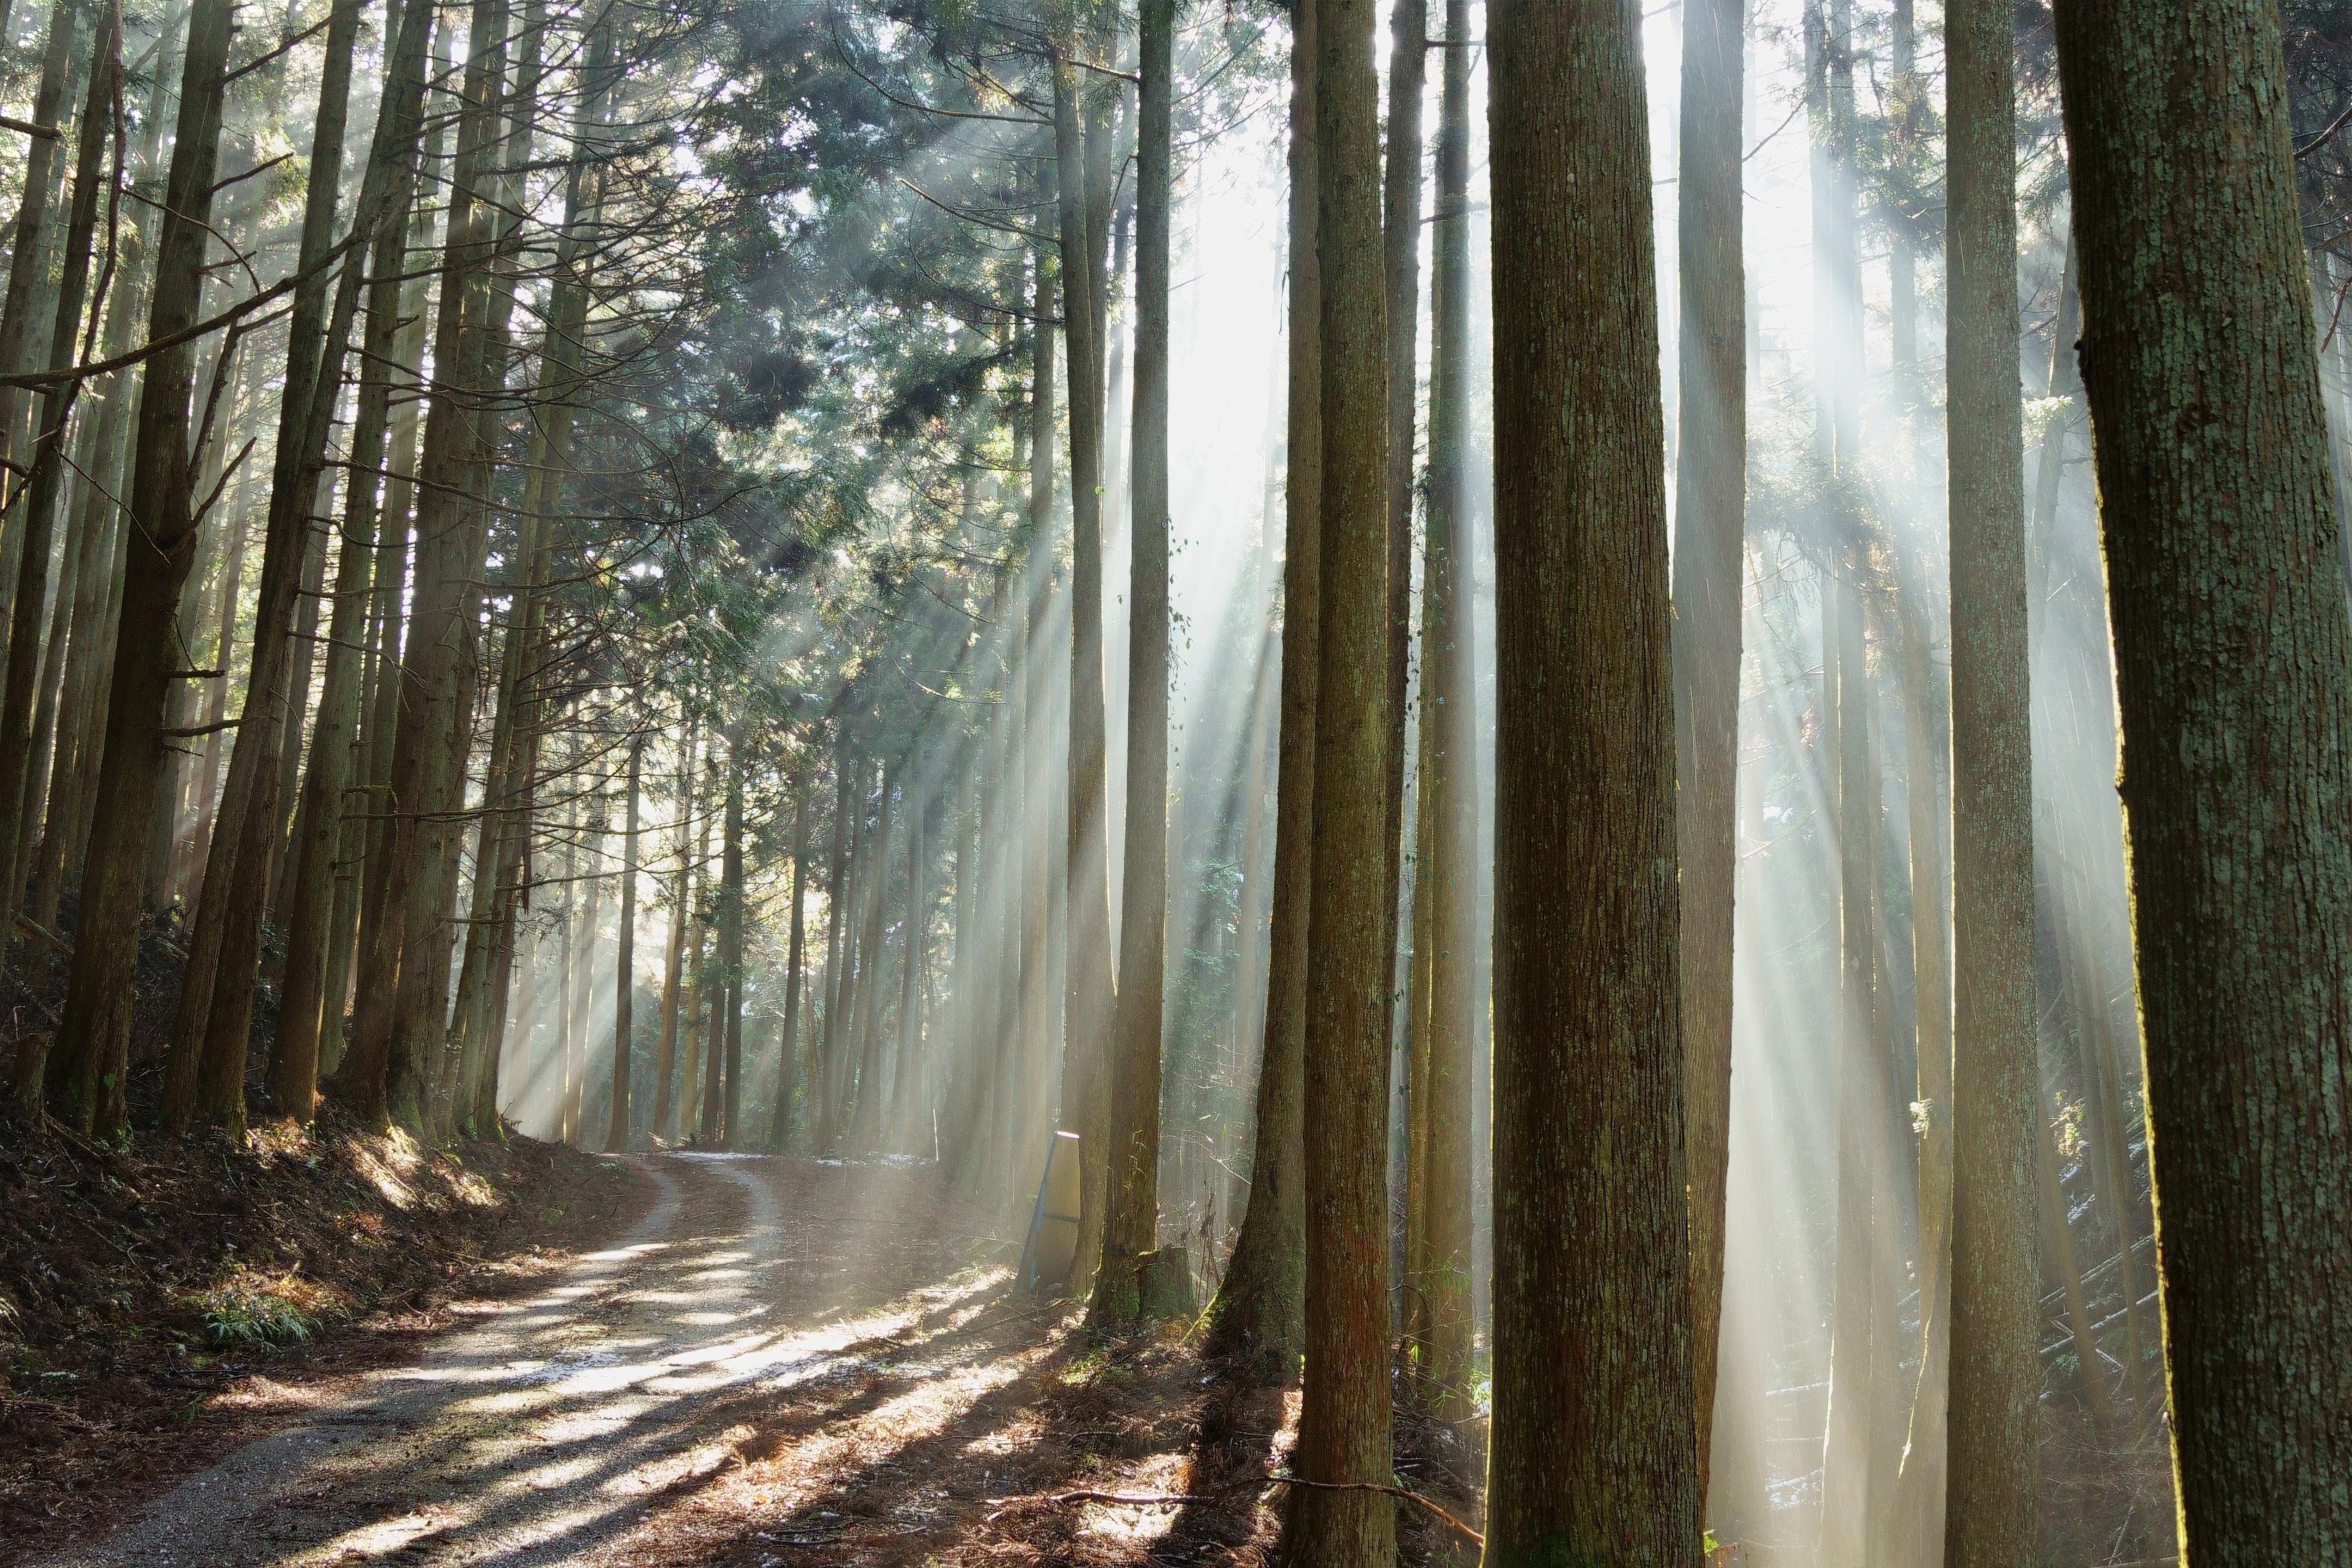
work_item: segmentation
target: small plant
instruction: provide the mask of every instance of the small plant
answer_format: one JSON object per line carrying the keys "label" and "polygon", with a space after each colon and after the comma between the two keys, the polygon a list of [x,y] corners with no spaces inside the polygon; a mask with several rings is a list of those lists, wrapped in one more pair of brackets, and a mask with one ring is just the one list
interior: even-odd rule
{"label": "small plant", "polygon": [[242,1345],[280,1346],[307,1341],[320,1325],[320,1313],[296,1297],[303,1293],[291,1279],[277,1281],[261,1281],[241,1275],[216,1287],[199,1300],[207,1335],[215,1345],[224,1347]]}

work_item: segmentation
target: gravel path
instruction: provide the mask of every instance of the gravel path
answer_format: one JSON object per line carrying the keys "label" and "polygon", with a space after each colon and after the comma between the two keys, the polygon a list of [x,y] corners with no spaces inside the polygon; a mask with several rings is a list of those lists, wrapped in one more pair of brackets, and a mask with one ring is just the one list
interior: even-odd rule
{"label": "gravel path", "polygon": [[856,1373],[868,1363],[872,1326],[842,1321],[836,1310],[876,1293],[851,1286],[895,1216],[858,1202],[855,1173],[814,1163],[746,1157],[670,1155],[641,1162],[662,1190],[654,1208],[615,1247],[589,1256],[535,1297],[477,1306],[415,1365],[378,1374],[290,1428],[250,1444],[152,1503],[100,1542],[43,1559],[45,1568],[170,1563],[188,1568],[297,1568],[357,1563],[533,1564],[660,1561],[659,1530],[641,1531],[671,1497],[689,1494],[739,1455],[743,1401]]}

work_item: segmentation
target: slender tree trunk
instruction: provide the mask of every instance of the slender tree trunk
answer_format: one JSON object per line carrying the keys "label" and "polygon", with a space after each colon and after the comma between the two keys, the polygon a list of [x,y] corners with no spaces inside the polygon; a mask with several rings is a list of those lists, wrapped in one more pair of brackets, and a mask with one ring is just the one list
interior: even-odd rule
{"label": "slender tree trunk", "polygon": [[[53,925],[67,885],[79,883],[102,749],[121,574],[128,539],[116,499],[124,489],[130,416],[141,382],[136,374],[123,370],[94,383],[92,395],[102,402],[91,439],[96,457],[80,503],[87,550],[82,577],[89,614],[77,606],[68,672],[68,716],[60,735],[50,799],[65,803],[62,832],[54,821],[45,845],[34,895],[35,918]],[[105,358],[128,351],[137,331],[157,215],[155,205],[133,203],[130,223],[116,229],[116,277],[107,309]],[[136,166],[136,178],[152,187],[161,166],[163,106],[168,78],[176,62],[183,10],[164,16]]]}
{"label": "slender tree trunk", "polygon": [[[2040,1102],[2037,1085],[2036,1164],[2038,1217],[2063,1300],[2068,1336],[2075,1353],[2080,1384],[2095,1436],[2104,1442],[2114,1430],[2114,1415],[2099,1358],[2093,1317],[2074,1241],[2058,1158],[2055,1135],[2046,1104]],[[1948,1503],[1948,1537],[1959,1529],[1956,1497]],[[2033,1345],[2039,1375],[2039,1315],[2037,1310]]]}
{"label": "slender tree trunk", "polygon": [[1952,653],[1954,988],[1952,1259],[1946,1562],[1954,1568],[2025,1568],[2039,1561],[2035,1501],[2040,1382],[2035,1238],[2036,1007],[2032,742],[2016,253],[2013,16],[1998,0],[1958,0],[1947,7],[1948,327]]}
{"label": "slender tree trunk", "polygon": [[[1071,689],[1069,712],[1068,927],[1072,948],[1066,973],[1062,1112],[1081,1134],[1081,1242],[1069,1283],[1083,1288],[1096,1272],[1106,1226],[1110,1102],[1108,1039],[1114,1026],[1116,993],[1108,924],[1108,819],[1102,638],[1101,437],[1103,423],[1102,269],[1095,264],[1096,231],[1108,216],[1093,209],[1094,181],[1081,176],[1106,127],[1082,136],[1075,68],[1065,61],[1055,65],[1055,118],[1066,323],[1072,370],[1069,416],[1072,506]],[[1087,259],[1084,268],[1067,265],[1073,252]]]}
{"label": "slender tree trunk", "polygon": [[[385,595],[374,571],[379,542],[376,469],[383,464],[392,384],[390,365],[401,335],[402,278],[415,180],[413,132],[407,155],[386,197],[387,214],[370,244],[366,328],[362,340],[362,379],[352,428],[343,531],[323,686],[291,850],[283,922],[287,944],[277,1034],[270,1059],[270,1093],[276,1106],[307,1124],[325,1037],[339,1037],[344,985],[331,961],[350,918],[335,919],[348,875],[338,884],[336,860],[347,845],[343,823],[362,691],[359,643],[371,605]],[[421,82],[426,50],[419,39],[412,69]],[[405,517],[394,517],[391,525],[404,531]]]}
{"label": "slender tree trunk", "polygon": [[[26,370],[36,347],[37,295],[44,277],[44,231],[56,183],[54,162],[64,144],[61,137],[33,137],[25,142],[25,180],[16,218],[5,294],[0,294],[0,374],[17,374]],[[77,36],[86,7],[76,0],[57,0],[50,8],[32,117],[37,125],[60,129],[70,88]],[[24,387],[0,387],[0,458],[21,459],[20,432],[29,398]],[[24,524],[12,516],[4,533],[5,561],[20,568],[26,554]],[[0,622],[8,622],[14,642],[15,573],[0,575],[0,589],[8,593],[9,604],[0,606]],[[29,609],[25,614],[37,626],[39,615]]]}
{"label": "slender tree trunk", "polygon": [[[137,953],[137,926],[151,819],[164,752],[163,713],[185,639],[153,635],[170,623],[197,542],[199,520],[192,481],[190,399],[197,349],[192,339],[160,350],[146,362],[128,511],[144,546],[126,552],[117,656],[110,682],[104,760],[99,776],[71,975],[57,1041],[66,1121],[78,1130],[110,1135],[122,1126]],[[215,187],[226,61],[234,18],[231,0],[197,0],[192,10],[148,331],[150,342],[174,339],[197,321]]]}
{"label": "slender tree trunk", "polygon": [[1745,40],[1743,0],[1688,0],[1684,16],[1678,198],[1679,361],[1673,655],[1677,735],[1677,833],[1681,868],[1681,1004],[1684,1037],[1685,1147],[1691,1195],[1691,1342],[1701,1494],[1707,1483],[1724,1283],[1724,1226],[1730,1116],[1738,720],[1743,599],[1746,468],[1745,303],[1741,115]]}
{"label": "slender tree trunk", "polygon": [[744,868],[742,834],[742,736],[740,723],[727,731],[728,767],[719,929],[724,1003],[724,1086],[722,1148],[734,1149],[741,1134],[741,1048],[744,965],[742,945]]}
{"label": "slender tree trunk", "polygon": [[[0,696],[0,950],[12,934],[31,863],[33,821],[26,821],[26,796],[35,788],[41,751],[31,734],[42,667],[41,646],[55,517],[64,479],[66,426],[80,383],[68,381],[49,388],[39,404],[30,479],[23,488],[13,521],[21,537],[20,568],[8,637],[5,696]],[[78,133],[74,188],[47,363],[53,368],[73,364],[88,285],[108,123],[120,61],[120,11],[109,2],[100,19],[89,87]],[[72,33],[79,7],[58,0],[51,29]],[[69,573],[58,585],[61,605],[72,589]],[[27,1083],[19,1089],[35,1093],[40,1086]]]}
{"label": "slender tree trunk", "polygon": [[[1390,822],[1386,762],[1391,746],[1387,456],[1388,379],[1373,7],[1367,0],[1327,0],[1318,8],[1315,51],[1321,362],[1319,667],[1308,943],[1316,963],[1308,981],[1303,1078],[1306,1223],[1305,1346],[1307,1367],[1294,1468],[1303,1478],[1322,1482],[1385,1484],[1391,1477],[1385,1156],[1391,981],[1384,943],[1394,897],[1386,852],[1365,852]],[[1394,1558],[1394,1506],[1364,1490],[1301,1490],[1293,1495],[1286,1550],[1302,1563],[1385,1565]]]}
{"label": "slender tree trunk", "polygon": [[1318,241],[1319,172],[1316,62],[1319,0],[1293,0],[1288,163],[1288,334],[1285,542],[1276,835],[1262,1054],[1257,1084],[1249,1201],[1232,1258],[1206,1319],[1205,1348],[1213,1353],[1244,1352],[1258,1377],[1286,1384],[1297,1376],[1304,1342],[1303,1295],[1305,1208],[1303,1152],[1304,1047],[1308,1010],[1308,917],[1313,883],[1318,686],[1319,676],[1321,478],[1323,468],[1320,249]]}
{"label": "slender tree trunk", "polygon": [[840,1022],[842,1005],[848,839],[853,810],[851,781],[856,771],[844,736],[835,752],[835,795],[826,889],[827,909],[824,971],[824,1002],[818,1040],[817,1089],[812,1103],[811,1147],[819,1156],[832,1153],[837,1145],[840,1078],[844,1069]]}
{"label": "slender tree trunk", "polygon": [[649,1136],[667,1142],[675,1142],[674,1110],[677,1102],[673,1091],[677,1069],[680,992],[687,928],[692,921],[692,826],[696,810],[695,793],[698,715],[689,715],[680,753],[679,815],[676,833],[678,862],[672,887],[656,1072],[656,1100]]}
{"label": "slender tree trunk", "polygon": [[[379,226],[398,225],[406,208],[400,197],[420,129],[424,61],[433,7],[413,0],[404,12],[354,221],[353,240],[331,300],[323,272],[296,289],[245,706],[205,878],[211,895],[201,902],[173,1036],[173,1055],[198,1054],[195,1106],[182,1104],[168,1090],[180,1076],[166,1071],[165,1122],[183,1125],[194,1108],[235,1128],[243,1124],[244,1069],[252,1016],[262,916],[285,826],[279,805],[285,726],[300,714],[293,689],[294,629],[315,507],[341,384],[343,353],[363,278],[360,258]],[[298,265],[308,268],[323,261],[332,246],[360,0],[337,0],[331,11],[311,153],[311,173]],[[307,678],[310,647],[305,644],[299,664]]]}
{"label": "slender tree trunk", "polygon": [[[807,803],[810,782],[804,774],[793,780],[793,874],[789,925],[785,1007],[782,1026],[778,1091],[768,1142],[768,1152],[782,1153],[789,1141],[795,1082],[807,1082],[805,1074],[796,1079],[795,1064],[801,1031],[805,894],[805,866],[808,844]],[[811,1103],[803,1089],[803,1103]]]}
{"label": "slender tree trunk", "polygon": [[2120,773],[2137,949],[2181,1554],[2200,1567],[2352,1557],[2352,1342],[2341,1284],[2352,1276],[2352,1206],[2343,1200],[2352,1142],[2339,1088],[2352,1068],[2343,999],[2352,982],[2352,766],[2340,738],[2352,731],[2352,648],[2294,185],[2279,11],[2237,0],[2137,1],[2103,7],[2061,6],[2057,18],[2084,330],[2082,363],[2093,422],[2120,715]]}
{"label": "slender tree trunk", "polygon": [[[1389,889],[1383,903],[1382,952],[1391,994],[1387,1036],[1392,1048],[1398,1041],[1399,1004],[1412,994],[1407,974],[1400,973],[1400,949],[1407,890],[1403,871],[1407,700],[1412,643],[1412,550],[1415,466],[1423,148],[1423,107],[1426,79],[1427,0],[1391,0],[1383,170],[1382,227],[1388,380],[1387,386],[1388,697],[1391,720],[1383,774],[1388,794],[1383,839]],[[1417,868],[1408,895],[1417,907],[1423,889]],[[1414,1120],[1408,1097],[1405,1123]]]}
{"label": "slender tree trunk", "polygon": [[893,797],[900,786],[900,763],[884,768],[876,829],[862,847],[869,862],[858,879],[863,924],[856,952],[855,999],[852,1009],[857,1077],[849,1142],[854,1152],[869,1152],[879,1150],[884,1131],[880,1077],[879,1028],[885,952],[885,915],[893,826],[906,816],[905,807],[893,811]]}
{"label": "slender tree trunk", "polygon": [[1416,907],[1428,906],[1426,1108],[1414,1107],[1423,1129],[1426,1217],[1420,1258],[1426,1325],[1421,1372],[1426,1410],[1439,1420],[1458,1425],[1472,1416],[1472,1056],[1476,1016],[1484,1003],[1475,987],[1475,890],[1479,852],[1476,754],[1478,718],[1472,642],[1474,571],[1469,463],[1470,428],[1469,51],[1469,0],[1449,0],[1442,76],[1432,302],[1433,340],[1428,489],[1422,642],[1423,741],[1420,806],[1427,829],[1427,856],[1416,868]]}
{"label": "slender tree trunk", "polygon": [[610,1113],[604,1144],[609,1152],[626,1153],[631,1143],[630,1080],[632,1067],[635,899],[642,757],[642,742],[633,742],[629,751],[618,922],[613,1074]]}
{"label": "slender tree trunk", "polygon": [[478,428],[470,402],[485,374],[488,263],[493,220],[479,202],[486,159],[496,146],[507,30],[506,0],[475,0],[467,34],[469,53],[451,184],[434,355],[436,380],[417,488],[416,558],[410,626],[397,678],[402,685],[388,806],[393,816],[383,841],[383,914],[362,957],[354,1043],[342,1072],[346,1095],[362,1124],[415,1121],[432,1067],[421,1052],[440,1042],[443,1005],[428,983],[437,967],[427,951],[439,935],[449,892],[440,873],[452,825],[427,818],[451,801],[462,671],[461,658],[471,637],[463,615],[475,577],[478,530],[468,516],[470,455]]}
{"label": "slender tree trunk", "polygon": [[1487,1547],[1489,1563],[1697,1564],[1702,1552],[1693,1399],[1677,947],[1668,572],[1645,105],[1638,8],[1621,0],[1583,0],[1554,10],[1497,9],[1489,18],[1496,310],[1523,325],[1496,342],[1497,834],[1511,848],[1497,862],[1495,1067],[1495,1387]]}
{"label": "slender tree trunk", "polygon": [[1139,1259],[1157,1247],[1167,859],[1170,513],[1168,465],[1170,227],[1174,0],[1143,0],[1140,14],[1132,474],[1126,810],[1115,1056],[1110,1059],[1111,1101],[1108,1222],[1092,1312],[1098,1321],[1131,1321],[1148,1306],[1139,1298]]}

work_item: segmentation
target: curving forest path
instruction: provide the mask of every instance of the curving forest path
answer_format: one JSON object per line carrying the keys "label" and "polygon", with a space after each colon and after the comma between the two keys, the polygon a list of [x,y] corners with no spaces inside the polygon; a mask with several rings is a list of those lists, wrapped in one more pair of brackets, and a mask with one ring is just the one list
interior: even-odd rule
{"label": "curving forest path", "polygon": [[[129,1564],[301,1568],[330,1564],[740,1563],[748,1567],[919,1560],[1043,1533],[1080,1548],[1151,1548],[1171,1534],[1239,1545],[1255,1530],[1255,1488],[1216,1510],[1105,1510],[1045,1502],[1051,1489],[1110,1484],[1181,1491],[1192,1481],[1263,1474],[1267,1431],[1228,1436],[1203,1459],[1176,1363],[1118,1379],[1132,1394],[1105,1393],[1072,1369],[1087,1347],[1058,1315],[1008,1289],[1006,1268],[982,1258],[990,1227],[919,1168],[673,1153],[638,1162],[661,1189],[654,1207],[625,1237],[521,1300],[475,1304],[415,1363],[328,1391],[298,1424],[250,1443],[123,1521],[103,1540],[39,1560],[49,1568]],[[1178,1393],[1137,1399],[1157,1382]]]}

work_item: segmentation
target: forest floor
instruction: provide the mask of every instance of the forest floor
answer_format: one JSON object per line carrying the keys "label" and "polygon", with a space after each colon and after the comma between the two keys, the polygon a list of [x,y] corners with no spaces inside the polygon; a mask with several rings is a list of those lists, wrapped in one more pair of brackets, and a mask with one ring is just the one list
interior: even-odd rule
{"label": "forest floor", "polygon": [[[668,1153],[627,1163],[656,1190],[650,1209],[597,1249],[522,1292],[452,1305],[448,1327],[404,1363],[307,1382],[257,1373],[251,1396],[277,1423],[213,1466],[38,1562],[55,1568],[103,1564],[255,1565],[635,1563],[786,1568],[1003,1563],[1264,1563],[1272,1546],[1297,1394],[1251,1388],[1196,1355],[1178,1327],[1122,1340],[1092,1337],[1070,1305],[1038,1302],[1013,1288],[1004,1237],[923,1166]],[[1443,1526],[1405,1521],[1416,1556],[1445,1551]],[[1186,1500],[1155,1506],[1072,1498],[1077,1492],[1151,1493]]]}

